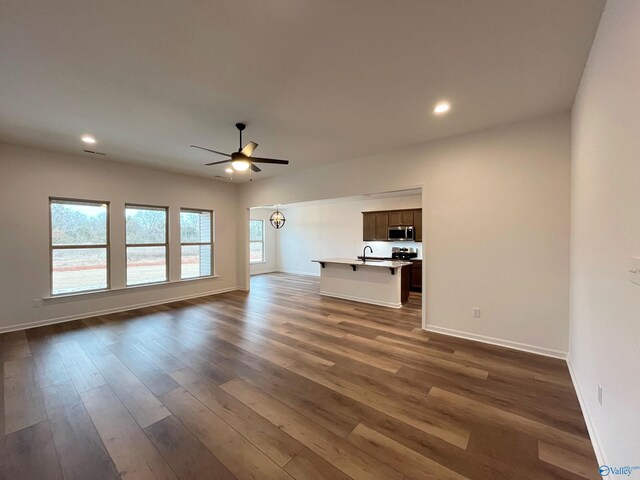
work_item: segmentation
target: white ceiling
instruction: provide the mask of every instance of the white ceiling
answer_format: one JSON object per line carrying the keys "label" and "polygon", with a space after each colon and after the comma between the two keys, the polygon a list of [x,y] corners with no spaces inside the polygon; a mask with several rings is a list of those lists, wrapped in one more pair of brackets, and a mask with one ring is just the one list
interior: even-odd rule
{"label": "white ceiling", "polygon": [[[108,2],[4,0],[0,12],[0,140],[78,153],[87,147],[79,141],[80,134],[93,133],[99,142],[93,149],[107,153],[107,159],[133,162],[206,176],[223,175],[224,166],[204,168],[203,163],[224,158],[187,148],[193,143],[229,152],[237,148],[236,121],[246,121],[245,139],[261,144],[254,155],[290,159],[290,167],[265,166],[259,178],[470,131],[571,108],[604,2],[600,0],[248,0],[238,1],[112,0]],[[441,98],[452,102],[451,113],[435,118],[430,111]]]}

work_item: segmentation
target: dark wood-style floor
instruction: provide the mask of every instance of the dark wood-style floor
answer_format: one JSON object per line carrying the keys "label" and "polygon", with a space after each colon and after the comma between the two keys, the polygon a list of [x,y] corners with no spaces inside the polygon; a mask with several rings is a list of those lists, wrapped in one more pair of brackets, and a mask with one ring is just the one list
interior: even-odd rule
{"label": "dark wood-style floor", "polygon": [[405,308],[397,310],[320,297],[316,278],[274,274],[253,277],[251,293],[230,293],[2,335],[3,404],[0,431],[5,433],[0,452],[5,479],[199,478],[278,479],[560,479],[598,478],[596,461],[565,363],[557,360],[420,331],[420,297],[413,298]]}

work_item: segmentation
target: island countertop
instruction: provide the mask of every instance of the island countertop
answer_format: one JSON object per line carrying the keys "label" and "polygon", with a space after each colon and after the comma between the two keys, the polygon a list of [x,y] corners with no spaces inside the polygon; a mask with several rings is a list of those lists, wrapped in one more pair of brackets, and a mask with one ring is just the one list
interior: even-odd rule
{"label": "island countertop", "polygon": [[378,261],[372,260],[364,262],[356,258],[324,258],[311,261],[321,264],[320,273],[320,295],[322,295],[394,308],[401,308],[403,303],[407,301],[409,296],[409,279],[412,262],[403,260],[390,260]]}
{"label": "island countertop", "polygon": [[412,265],[413,262],[401,260],[384,260],[386,261],[373,260],[365,262],[359,259],[337,258],[324,259],[312,260],[312,262],[332,264],[340,264],[362,266],[372,267],[395,268]]}

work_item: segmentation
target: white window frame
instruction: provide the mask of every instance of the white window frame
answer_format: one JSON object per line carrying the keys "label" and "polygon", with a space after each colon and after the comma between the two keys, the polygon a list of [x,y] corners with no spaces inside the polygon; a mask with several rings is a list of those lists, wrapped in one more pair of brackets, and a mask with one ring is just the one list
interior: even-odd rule
{"label": "white window frame", "polygon": [[[210,242],[182,242],[182,231],[180,231],[180,261],[181,267],[180,276],[181,280],[188,280],[200,278],[204,278],[214,276],[214,263],[215,265],[214,256],[214,237],[213,239],[214,231],[214,211],[206,209],[184,208],[180,208],[180,214],[184,212],[201,214],[206,213],[210,215]],[[182,247],[187,246],[208,246],[210,247],[210,257],[211,259],[210,274],[184,278],[182,268]]]}
{"label": "white window frame", "polygon": [[[133,288],[141,286],[168,283],[170,280],[170,272],[169,267],[170,263],[169,236],[169,207],[163,206],[139,204],[126,203],[124,208],[125,224],[125,253],[124,257],[125,277],[125,284],[127,288]],[[128,243],[126,238],[127,224],[126,212],[128,208],[138,209],[157,210],[161,210],[165,212],[165,243]],[[156,247],[165,247],[165,280],[150,282],[129,284],[129,274],[127,262],[129,247],[133,248]]]}
{"label": "white window frame", "polygon": [[[110,247],[110,203],[106,201],[91,200],[60,197],[49,197],[49,263],[50,281],[49,292],[51,297],[72,295],[90,292],[96,292],[110,290],[111,286]],[[55,250],[76,249],[97,249],[102,248],[106,249],[107,284],[105,288],[91,288],[69,292],[53,293],[53,259]],[[106,244],[77,245],[53,245],[53,222],[51,208],[53,203],[89,204],[89,205],[106,206]]]}
{"label": "white window frame", "polygon": [[[265,224],[264,220],[256,219],[250,219],[250,222],[260,222],[262,225],[261,231],[262,233],[262,239],[259,241],[254,241],[250,239],[250,229],[249,232],[250,248],[252,243],[260,243],[262,246],[262,256],[261,260],[250,260],[250,264],[266,263],[265,238],[265,233],[264,228]],[[249,248],[249,253],[251,250]]]}

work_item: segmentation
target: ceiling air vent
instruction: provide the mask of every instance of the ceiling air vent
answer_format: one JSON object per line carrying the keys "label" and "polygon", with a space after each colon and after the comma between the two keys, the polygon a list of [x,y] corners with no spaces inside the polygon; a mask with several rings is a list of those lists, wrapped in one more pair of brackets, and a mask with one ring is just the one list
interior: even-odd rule
{"label": "ceiling air vent", "polygon": [[97,155],[106,156],[106,153],[99,152],[95,151],[88,150],[84,150],[85,153],[93,154]]}

